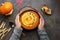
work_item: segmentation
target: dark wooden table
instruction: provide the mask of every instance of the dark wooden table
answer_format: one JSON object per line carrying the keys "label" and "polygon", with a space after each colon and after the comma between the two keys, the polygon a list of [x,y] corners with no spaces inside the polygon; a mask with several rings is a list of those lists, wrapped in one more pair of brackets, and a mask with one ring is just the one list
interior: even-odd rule
{"label": "dark wooden table", "polygon": [[[7,23],[9,19],[9,21],[14,23],[15,17],[18,12],[19,14],[20,9],[25,6],[30,6],[34,8],[40,12],[43,16],[45,21],[45,27],[47,32],[50,39],[51,40],[60,40],[60,0],[23,0],[21,4],[16,2],[19,0],[0,0],[0,4],[3,2],[8,1],[12,2],[14,6],[13,10],[14,10],[12,15],[7,18],[4,18],[4,16],[0,15],[0,19],[3,19],[1,18],[6,19]],[[32,30],[34,31],[30,31],[26,32],[28,31],[23,31],[24,35],[21,36],[21,40],[39,40],[38,35],[36,30]],[[42,4],[43,6],[45,4],[50,8],[52,9],[52,15],[50,16],[51,15],[47,15],[41,11]],[[5,35],[7,36],[2,39],[4,40],[9,40],[9,39],[11,35],[13,30],[11,30],[11,32],[7,35]],[[7,24],[7,25],[8,25],[9,24]]]}

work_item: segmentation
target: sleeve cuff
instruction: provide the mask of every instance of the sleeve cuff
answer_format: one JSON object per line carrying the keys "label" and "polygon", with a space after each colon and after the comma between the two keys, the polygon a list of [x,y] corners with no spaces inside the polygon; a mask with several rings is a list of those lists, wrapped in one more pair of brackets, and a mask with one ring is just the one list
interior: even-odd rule
{"label": "sleeve cuff", "polygon": [[18,35],[21,34],[23,29],[21,28],[19,28],[15,27],[14,32],[17,36]]}
{"label": "sleeve cuff", "polygon": [[41,30],[38,29],[38,34],[47,34],[45,29]]}

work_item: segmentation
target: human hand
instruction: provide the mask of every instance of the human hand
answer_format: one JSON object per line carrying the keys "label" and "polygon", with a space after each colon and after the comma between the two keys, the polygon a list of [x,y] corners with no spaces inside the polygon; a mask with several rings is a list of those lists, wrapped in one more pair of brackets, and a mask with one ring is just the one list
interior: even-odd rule
{"label": "human hand", "polygon": [[39,12],[40,18],[40,22],[38,26],[39,31],[40,30],[43,30],[44,28],[44,20],[41,14]]}
{"label": "human hand", "polygon": [[21,28],[21,24],[19,20],[19,17],[20,13],[18,13],[15,20],[15,24],[17,28]]}

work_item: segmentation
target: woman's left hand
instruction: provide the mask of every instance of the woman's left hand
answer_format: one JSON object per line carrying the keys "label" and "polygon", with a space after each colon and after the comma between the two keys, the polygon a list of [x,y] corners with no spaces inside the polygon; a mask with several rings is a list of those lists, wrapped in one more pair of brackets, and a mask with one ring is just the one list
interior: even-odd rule
{"label": "woman's left hand", "polygon": [[19,20],[19,17],[20,13],[18,13],[15,20],[15,24],[17,28],[21,28],[21,24]]}

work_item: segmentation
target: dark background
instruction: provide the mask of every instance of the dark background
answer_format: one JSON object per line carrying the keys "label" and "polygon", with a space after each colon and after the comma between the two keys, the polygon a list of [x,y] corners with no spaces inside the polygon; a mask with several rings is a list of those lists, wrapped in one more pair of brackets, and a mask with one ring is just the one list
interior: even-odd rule
{"label": "dark background", "polygon": [[[45,21],[45,27],[47,32],[50,39],[51,40],[60,40],[60,0],[24,0],[20,3],[18,5],[17,1],[19,0],[0,0],[0,4],[3,2],[8,1],[12,2],[14,6],[13,10],[14,10],[12,15],[7,18],[4,18],[4,16],[0,15],[0,21],[2,18],[5,19],[8,23],[8,19],[9,21],[14,23],[15,18],[16,14],[18,14],[21,8],[25,6],[30,6],[34,8],[40,12],[43,16]],[[21,40],[39,40],[37,32],[37,30],[32,30],[34,31],[30,31],[26,32],[28,31],[23,31],[23,33],[21,37]],[[47,15],[41,11],[42,4],[43,6],[45,4],[50,8],[52,9],[52,15]],[[4,40],[8,40],[9,39],[11,35],[13,30],[12,29],[10,33],[6,35],[7,36],[2,39]],[[9,24],[5,24],[7,25]],[[10,26],[8,26],[8,27],[9,27]]]}

